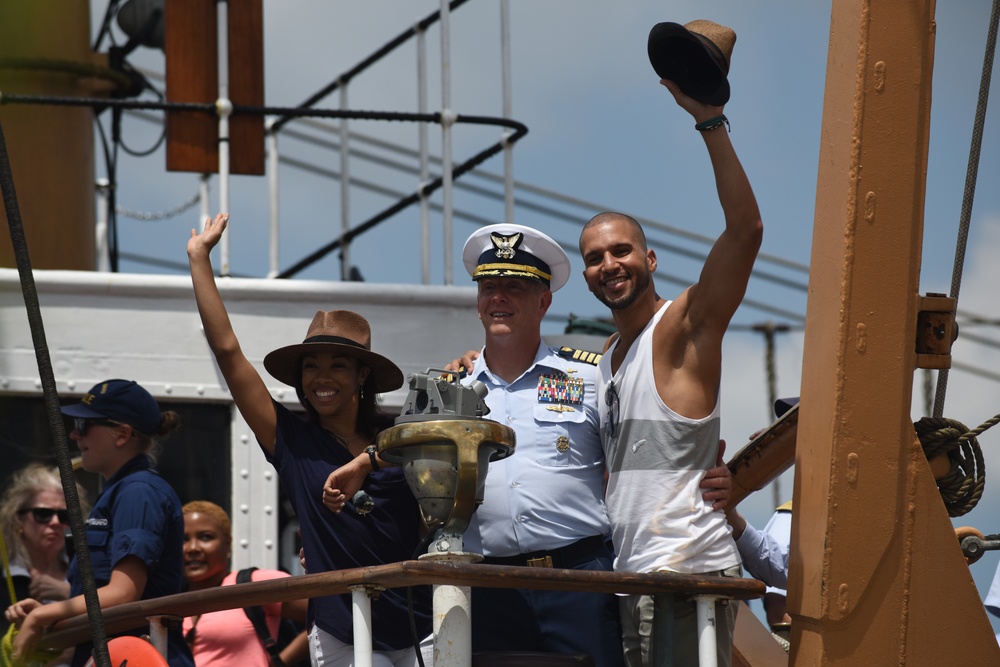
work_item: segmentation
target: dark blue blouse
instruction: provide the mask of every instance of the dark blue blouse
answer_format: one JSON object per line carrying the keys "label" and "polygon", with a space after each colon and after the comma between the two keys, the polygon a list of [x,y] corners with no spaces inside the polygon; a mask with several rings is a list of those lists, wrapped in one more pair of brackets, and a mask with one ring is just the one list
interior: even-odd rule
{"label": "dark blue blouse", "polygon": [[[352,460],[350,452],[317,423],[304,420],[275,402],[278,424],[273,463],[300,522],[307,572],[314,573],[379,565],[413,559],[419,540],[419,516],[417,503],[399,467],[385,468],[369,475],[364,487],[375,502],[374,511],[360,516],[349,502],[340,514],[335,514],[322,505],[322,488],[330,472]],[[373,649],[394,650],[413,646],[410,630],[405,587],[383,591],[372,603]],[[312,598],[309,604],[309,620],[344,643],[353,644],[352,606],[350,594]],[[431,603],[430,586],[413,588],[415,618],[418,636],[422,638],[431,633]]]}

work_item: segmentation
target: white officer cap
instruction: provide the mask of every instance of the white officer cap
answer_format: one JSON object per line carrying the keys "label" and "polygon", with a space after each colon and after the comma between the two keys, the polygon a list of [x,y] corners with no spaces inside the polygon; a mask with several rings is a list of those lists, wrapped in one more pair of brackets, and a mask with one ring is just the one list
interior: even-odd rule
{"label": "white officer cap", "polygon": [[515,277],[543,282],[553,293],[566,284],[570,273],[569,257],[562,247],[546,234],[522,225],[501,223],[482,227],[471,234],[464,245],[463,260],[466,269],[475,281],[488,277]]}

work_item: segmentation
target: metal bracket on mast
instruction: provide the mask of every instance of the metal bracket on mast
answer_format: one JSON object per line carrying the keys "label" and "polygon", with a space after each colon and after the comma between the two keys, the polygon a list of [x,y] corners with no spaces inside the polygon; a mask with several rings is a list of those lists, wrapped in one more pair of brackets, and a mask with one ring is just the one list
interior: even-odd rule
{"label": "metal bracket on mast", "polygon": [[955,317],[958,300],[941,294],[930,293],[926,296],[919,298],[917,319],[916,352],[915,364],[917,368],[934,369],[947,369],[951,367],[951,348],[958,335],[958,327]]}

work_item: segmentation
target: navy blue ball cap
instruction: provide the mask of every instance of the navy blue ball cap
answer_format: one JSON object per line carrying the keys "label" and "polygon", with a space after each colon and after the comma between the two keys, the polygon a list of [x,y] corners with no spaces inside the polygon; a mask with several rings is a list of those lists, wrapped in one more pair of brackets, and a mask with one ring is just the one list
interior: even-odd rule
{"label": "navy blue ball cap", "polygon": [[85,394],[79,403],[63,406],[60,411],[69,417],[91,419],[106,419],[128,424],[145,435],[155,435],[159,430],[161,418],[161,411],[158,404],[149,392],[134,381],[119,379],[112,379],[98,383]]}
{"label": "navy blue ball cap", "polygon": [[649,61],[660,78],[675,82],[685,94],[701,102],[715,106],[723,106],[730,98],[730,88],[728,77],[732,52],[736,39],[736,33],[731,29],[708,20],[695,20],[683,25],[671,22],[658,23],[650,31],[647,46]]}
{"label": "navy blue ball cap", "polygon": [[510,224],[496,224],[482,227],[471,234],[463,247],[463,263],[475,282],[487,278],[513,277],[541,282],[555,292],[567,283],[570,272],[570,261],[568,255],[558,243],[544,233],[522,225]]}

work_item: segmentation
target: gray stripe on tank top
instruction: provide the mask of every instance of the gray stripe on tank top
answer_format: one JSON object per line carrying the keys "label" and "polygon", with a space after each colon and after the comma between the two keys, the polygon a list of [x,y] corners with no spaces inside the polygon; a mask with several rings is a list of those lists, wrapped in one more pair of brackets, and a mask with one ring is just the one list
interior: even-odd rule
{"label": "gray stripe on tank top", "polygon": [[[618,472],[632,470],[704,470],[712,467],[716,464],[720,429],[718,417],[693,425],[659,420],[626,420],[620,426],[620,431],[616,439],[617,448],[608,463],[610,472]],[[697,446],[673,447],[668,443],[684,442],[689,444],[693,438]]]}

